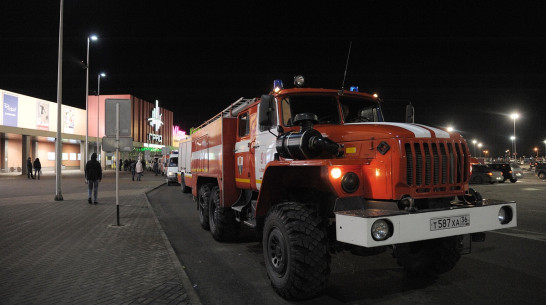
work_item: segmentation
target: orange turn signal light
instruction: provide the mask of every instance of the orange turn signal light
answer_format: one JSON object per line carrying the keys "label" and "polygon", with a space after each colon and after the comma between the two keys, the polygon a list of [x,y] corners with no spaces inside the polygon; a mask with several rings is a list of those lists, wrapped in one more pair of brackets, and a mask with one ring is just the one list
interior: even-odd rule
{"label": "orange turn signal light", "polygon": [[330,174],[333,179],[338,179],[340,178],[342,173],[340,168],[336,167],[335,167],[330,170]]}

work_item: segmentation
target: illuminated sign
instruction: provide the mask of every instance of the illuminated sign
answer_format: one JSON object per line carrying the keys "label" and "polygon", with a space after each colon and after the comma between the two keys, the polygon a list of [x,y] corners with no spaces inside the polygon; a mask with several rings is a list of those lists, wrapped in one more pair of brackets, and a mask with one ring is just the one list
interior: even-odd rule
{"label": "illuminated sign", "polygon": [[161,143],[162,143],[162,135],[154,134],[149,133],[148,136],[148,140],[149,142],[153,142],[155,141]]}
{"label": "illuminated sign", "polygon": [[8,126],[17,127],[18,121],[18,97],[5,94],[4,95],[3,109],[4,107],[3,115],[3,125]]}
{"label": "illuminated sign", "polygon": [[150,126],[154,127],[155,125],[155,131],[157,132],[163,123],[161,119],[162,115],[160,112],[160,108],[158,106],[158,100],[156,100],[156,107],[152,110],[152,114],[151,118],[148,118],[148,119]]}
{"label": "illuminated sign", "polygon": [[187,138],[186,137],[186,133],[185,131],[181,131],[179,126],[173,126],[173,134],[174,138],[181,139]]}

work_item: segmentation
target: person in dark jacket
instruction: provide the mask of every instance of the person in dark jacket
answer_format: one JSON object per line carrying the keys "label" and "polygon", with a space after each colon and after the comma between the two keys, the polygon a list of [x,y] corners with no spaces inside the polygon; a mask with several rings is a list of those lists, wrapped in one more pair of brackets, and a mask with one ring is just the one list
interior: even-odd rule
{"label": "person in dark jacket", "polygon": [[28,157],[27,162],[27,175],[28,179],[35,179],[35,178],[32,173],[32,162],[31,157]]}
{"label": "person in dark jacket", "polygon": [[40,180],[41,163],[39,159],[40,158],[36,158],[33,163],[34,171],[34,177]]}
{"label": "person in dark jacket", "polygon": [[132,181],[136,180],[135,179],[136,167],[136,162],[133,160],[131,160],[130,163],[130,168],[132,176]]}
{"label": "person in dark jacket", "polygon": [[[93,204],[98,204],[97,198],[98,194],[98,185],[102,178],[102,169],[100,164],[97,160],[97,154],[93,153],[90,161],[88,161],[85,167],[85,177],[88,182],[88,203],[90,204],[95,203]],[[92,202],[92,191],[94,200]]]}

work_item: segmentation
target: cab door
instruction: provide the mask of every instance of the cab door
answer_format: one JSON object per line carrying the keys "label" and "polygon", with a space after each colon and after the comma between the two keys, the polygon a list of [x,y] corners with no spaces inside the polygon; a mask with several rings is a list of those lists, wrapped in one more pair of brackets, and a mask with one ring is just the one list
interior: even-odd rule
{"label": "cab door", "polygon": [[246,189],[251,189],[251,171],[250,167],[251,153],[250,147],[251,147],[250,118],[250,113],[248,110],[239,114],[237,120],[237,134],[234,152],[235,154],[235,179],[237,188]]}
{"label": "cab door", "polygon": [[[275,105],[271,105],[274,109],[273,111],[274,115],[272,123],[272,127],[260,128],[258,120],[255,120],[255,126],[256,134],[255,141],[253,144],[254,151],[255,177],[255,190],[260,190],[266,166],[266,164],[274,160],[276,149],[276,136],[271,130],[276,128],[278,120],[276,107]],[[260,108],[262,105],[258,105]]]}

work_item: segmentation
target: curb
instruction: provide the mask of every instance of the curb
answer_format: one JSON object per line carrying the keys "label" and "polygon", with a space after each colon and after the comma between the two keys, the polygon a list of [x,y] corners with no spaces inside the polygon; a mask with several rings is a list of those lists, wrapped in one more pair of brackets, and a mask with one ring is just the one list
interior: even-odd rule
{"label": "curb", "polygon": [[180,279],[182,285],[189,297],[191,304],[198,305],[203,305],[191,282],[183,267],[177,257],[175,252],[162,227],[160,222],[151,205],[148,198],[148,193],[152,191],[157,189],[165,184],[164,183],[144,193],[146,202],[154,217],[154,220],[159,230],[166,247],[169,257],[174,267],[177,272]]}

